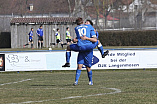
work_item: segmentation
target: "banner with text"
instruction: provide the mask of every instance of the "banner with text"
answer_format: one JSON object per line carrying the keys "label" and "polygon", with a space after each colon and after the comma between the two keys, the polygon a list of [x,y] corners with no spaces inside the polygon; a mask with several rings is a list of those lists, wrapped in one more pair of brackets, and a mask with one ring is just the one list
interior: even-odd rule
{"label": "banner with text", "polygon": [[[31,71],[50,70],[76,70],[77,66],[77,57],[78,53],[76,52],[72,52],[71,55],[70,64],[71,66],[67,68],[62,68],[62,65],[64,65],[66,61],[65,52],[66,51],[52,51],[50,52],[40,52],[14,53],[6,53],[5,55],[3,54],[0,55],[2,58],[4,63],[0,70],[1,71]],[[157,68],[157,59],[154,57],[157,57],[157,51],[153,50],[110,50],[108,55],[104,58],[102,58],[100,52],[98,51],[94,51],[92,63],[92,69],[133,69],[152,68]]]}

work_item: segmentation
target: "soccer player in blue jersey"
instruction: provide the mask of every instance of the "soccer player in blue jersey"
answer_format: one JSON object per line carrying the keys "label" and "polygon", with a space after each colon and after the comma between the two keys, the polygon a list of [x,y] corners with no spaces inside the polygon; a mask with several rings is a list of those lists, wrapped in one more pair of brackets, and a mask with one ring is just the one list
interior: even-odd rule
{"label": "soccer player in blue jersey", "polygon": [[[98,41],[98,46],[97,47],[100,52],[102,56],[102,58],[105,58],[106,54],[107,56],[109,52],[108,50],[104,52],[103,47],[99,40]],[[90,20],[86,20],[85,24],[91,24],[93,27],[93,22]],[[96,34],[97,39],[98,39],[99,35],[97,31],[96,32],[96,27],[94,30]]]}
{"label": "soccer player in blue jersey", "polygon": [[[70,67],[70,63],[71,51],[80,52],[82,52],[92,50],[98,45],[98,41],[94,42],[93,43],[94,38],[92,38],[91,33],[94,34],[95,34],[94,29],[90,24],[86,25],[85,24],[81,24],[80,28],[81,27],[83,27],[83,26],[89,29],[86,30],[89,30],[85,33],[83,34],[81,33],[85,31],[83,29],[85,28],[81,29],[77,29],[77,27],[75,28],[75,32],[77,36],[75,36],[77,37],[73,39],[73,42],[76,43],[77,41],[77,44],[70,44],[72,45],[67,46],[66,55],[66,61],[65,65],[61,66],[64,67]],[[89,37],[89,38],[88,42],[87,40],[83,40],[80,38],[84,36]],[[77,24],[77,19],[76,22]],[[96,38],[96,35],[95,36]]]}
{"label": "soccer player in blue jersey", "polygon": [[40,42],[41,44],[41,50],[43,46],[43,32],[42,25],[39,25],[41,26],[37,29],[36,33],[38,36],[38,48],[40,48]]}
{"label": "soccer player in blue jersey", "polygon": [[69,64],[71,54],[71,50],[74,51],[79,52],[77,60],[77,64],[78,64],[76,72],[75,81],[74,85],[77,85],[78,83],[79,78],[81,73],[81,68],[82,70],[83,65],[85,65],[87,70],[89,81],[89,85],[93,85],[92,76],[92,72],[91,68],[93,55],[93,48],[95,48],[97,46],[98,42],[95,34],[94,29],[91,25],[87,25],[83,24],[83,20],[82,18],[78,18],[76,21],[76,22],[78,26],[76,27],[75,28],[75,32],[77,37],[72,41],[77,42],[77,44],[71,44],[71,45],[67,47],[66,56],[66,61],[67,61],[65,65],[61,66],[64,67],[70,67],[70,62]]}
{"label": "soccer player in blue jersey", "polygon": [[24,47],[30,44],[31,42],[31,47],[33,50],[33,28],[31,28],[31,30],[28,35],[29,35],[29,42],[22,47]]}

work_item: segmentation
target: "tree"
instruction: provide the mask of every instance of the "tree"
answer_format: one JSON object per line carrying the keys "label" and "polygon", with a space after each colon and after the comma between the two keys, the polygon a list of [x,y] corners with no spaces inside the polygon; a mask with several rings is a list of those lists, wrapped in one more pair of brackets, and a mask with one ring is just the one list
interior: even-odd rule
{"label": "tree", "polygon": [[72,15],[74,17],[80,17],[84,18],[84,7],[82,5],[82,1],[80,0],[75,0],[75,5]]}
{"label": "tree", "polygon": [[99,0],[93,0],[94,5],[96,12],[96,25],[98,25],[99,19],[99,6],[100,8],[99,4]]}
{"label": "tree", "polygon": [[71,15],[71,5],[70,0],[68,0],[68,4],[69,10],[69,18]]}

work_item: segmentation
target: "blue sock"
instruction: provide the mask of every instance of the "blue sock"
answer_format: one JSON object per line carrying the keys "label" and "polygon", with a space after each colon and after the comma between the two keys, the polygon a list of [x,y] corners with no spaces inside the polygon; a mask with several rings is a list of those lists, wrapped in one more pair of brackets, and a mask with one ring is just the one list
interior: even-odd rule
{"label": "blue sock", "polygon": [[71,51],[66,51],[66,63],[70,63]]}
{"label": "blue sock", "polygon": [[105,54],[104,53],[103,46],[99,46],[101,47],[98,47],[99,52],[100,50],[101,55]]}
{"label": "blue sock", "polygon": [[88,74],[89,81],[92,81],[92,70],[89,72],[87,72]]}
{"label": "blue sock", "polygon": [[75,82],[78,82],[79,78],[81,74],[81,70],[77,69],[76,71]]}

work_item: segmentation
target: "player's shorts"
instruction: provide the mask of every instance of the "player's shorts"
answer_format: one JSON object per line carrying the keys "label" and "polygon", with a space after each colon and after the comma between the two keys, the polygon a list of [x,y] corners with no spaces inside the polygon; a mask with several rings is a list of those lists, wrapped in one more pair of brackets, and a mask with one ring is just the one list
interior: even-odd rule
{"label": "player's shorts", "polygon": [[88,51],[86,52],[79,52],[77,60],[77,64],[82,64],[88,67],[91,67],[92,65],[93,51]]}
{"label": "player's shorts", "polygon": [[72,51],[79,52],[90,51],[94,49],[98,44],[98,40],[97,42],[92,42],[94,43],[87,45],[89,44],[85,45],[79,46],[76,44],[72,44],[71,43],[70,48]]}
{"label": "player's shorts", "polygon": [[61,39],[57,39],[56,42],[56,43],[60,43],[61,41]]}
{"label": "player's shorts", "polygon": [[72,41],[71,40],[71,39],[66,39],[67,43]]}
{"label": "player's shorts", "polygon": [[29,39],[29,42],[33,42],[33,39]]}
{"label": "player's shorts", "polygon": [[39,36],[38,39],[39,41],[43,41],[43,36]]}

